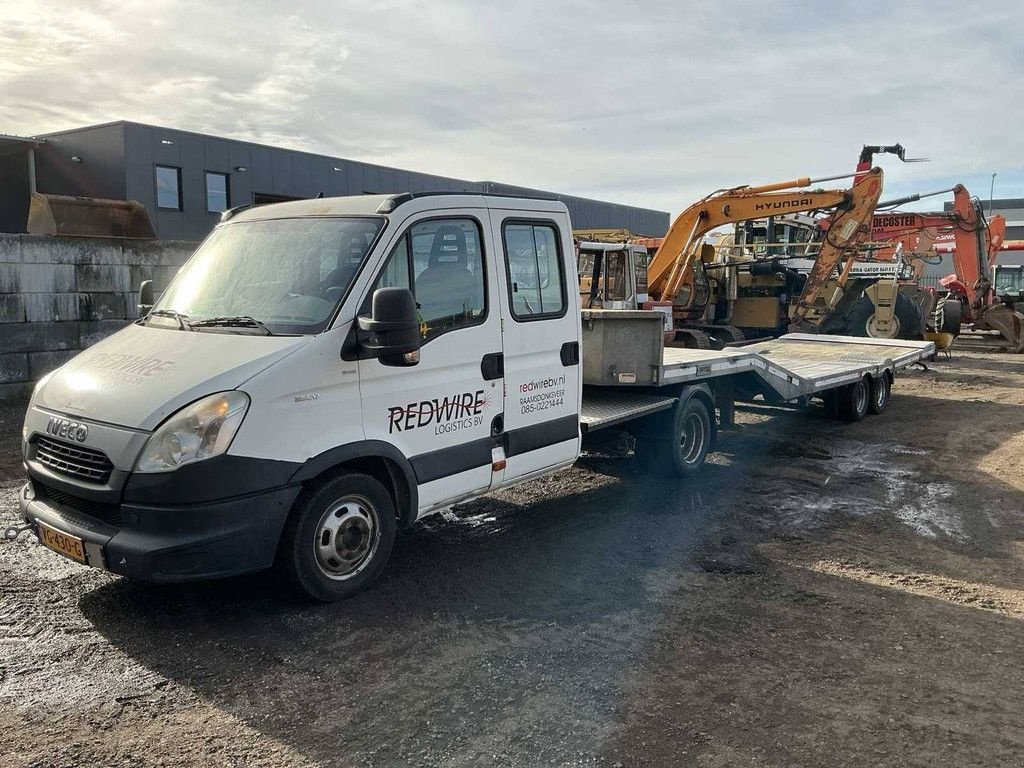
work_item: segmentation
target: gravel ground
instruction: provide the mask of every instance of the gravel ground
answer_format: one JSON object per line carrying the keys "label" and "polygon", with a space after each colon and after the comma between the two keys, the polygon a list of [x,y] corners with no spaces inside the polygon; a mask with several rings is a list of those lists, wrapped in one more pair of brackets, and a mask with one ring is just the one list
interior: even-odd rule
{"label": "gravel ground", "polygon": [[[899,377],[889,413],[847,426],[811,412],[745,410],[698,482],[663,482],[639,475],[630,459],[588,458],[567,472],[474,502],[418,524],[400,536],[392,563],[374,590],[341,604],[316,607],[296,600],[267,575],[171,589],[134,584],[65,560],[25,538],[0,546],[0,766],[355,765],[987,766],[1022,765],[1024,735],[1024,359],[981,351],[965,341],[954,357]],[[21,407],[0,408],[0,522],[16,518]]]}

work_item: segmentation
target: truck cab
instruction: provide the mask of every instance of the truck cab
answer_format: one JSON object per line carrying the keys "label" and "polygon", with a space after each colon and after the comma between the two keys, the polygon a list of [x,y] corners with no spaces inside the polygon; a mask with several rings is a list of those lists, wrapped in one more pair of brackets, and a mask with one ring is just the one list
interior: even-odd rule
{"label": "truck cab", "polygon": [[301,591],[324,600],[350,595],[376,578],[388,556],[397,527],[462,500],[572,464],[580,453],[580,312],[575,253],[567,209],[559,201],[458,194],[404,194],[295,201],[228,212],[145,317],[85,351],[37,384],[25,417],[22,452],[30,480],[21,492],[22,514],[46,545],[86,564],[147,581],[173,582],[256,571],[278,562]]}

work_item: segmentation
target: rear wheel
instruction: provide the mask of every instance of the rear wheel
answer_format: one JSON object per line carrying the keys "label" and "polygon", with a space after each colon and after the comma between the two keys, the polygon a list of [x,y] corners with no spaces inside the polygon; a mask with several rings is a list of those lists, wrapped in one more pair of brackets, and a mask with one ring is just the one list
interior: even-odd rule
{"label": "rear wheel", "polygon": [[712,442],[712,429],[711,414],[706,403],[698,397],[692,397],[675,409],[673,420],[662,436],[644,436],[637,440],[637,455],[645,468],[661,474],[688,477],[695,475],[702,467]]}
{"label": "rear wheel", "polygon": [[869,386],[865,377],[839,389],[836,394],[839,415],[842,420],[853,422],[860,421],[866,416],[869,410],[870,399]]}
{"label": "rear wheel", "polygon": [[889,402],[891,391],[892,380],[887,373],[884,373],[872,379],[870,389],[870,398],[869,409],[872,414],[879,415],[884,412]]}
{"label": "rear wheel", "polygon": [[397,527],[394,505],[386,487],[369,475],[354,473],[337,476],[311,489],[294,510],[283,532],[279,552],[279,562],[292,585],[307,596],[326,602],[350,597],[373,583],[383,571],[391,552]]}

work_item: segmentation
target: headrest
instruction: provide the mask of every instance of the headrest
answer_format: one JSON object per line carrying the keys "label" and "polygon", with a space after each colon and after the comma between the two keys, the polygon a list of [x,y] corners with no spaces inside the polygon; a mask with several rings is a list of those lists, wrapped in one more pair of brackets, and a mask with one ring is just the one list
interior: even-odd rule
{"label": "headrest", "polygon": [[467,262],[467,248],[465,232],[460,227],[453,225],[442,225],[435,233],[433,238],[429,266],[436,266],[440,264],[460,264],[465,266]]}
{"label": "headrest", "polygon": [[347,247],[343,249],[338,258],[338,267],[351,266],[355,266],[361,263],[366,251],[366,242],[364,238],[360,237],[352,237],[349,241]]}

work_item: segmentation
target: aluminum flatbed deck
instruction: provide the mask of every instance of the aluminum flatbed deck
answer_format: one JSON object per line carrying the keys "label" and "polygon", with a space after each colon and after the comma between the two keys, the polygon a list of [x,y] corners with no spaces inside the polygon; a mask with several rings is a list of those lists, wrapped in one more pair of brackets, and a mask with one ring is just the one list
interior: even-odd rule
{"label": "aluminum flatbed deck", "polygon": [[865,375],[877,376],[886,371],[893,373],[934,354],[935,348],[933,342],[876,339],[810,334],[789,334],[782,337],[739,348],[711,350],[664,348],[654,378],[654,387],[610,386],[584,386],[580,420],[583,431],[593,431],[672,408],[678,399],[669,393],[661,394],[656,390],[673,385],[696,383],[723,377],[747,374],[755,376],[774,401],[790,401],[819,394],[855,381]]}
{"label": "aluminum flatbed deck", "polygon": [[888,340],[813,334],[788,334],[778,338],[743,347],[714,350],[687,349],[668,347],[664,349],[657,377],[658,386],[685,383],[746,372],[755,372],[784,399],[810,395],[818,391],[851,382],[865,374],[876,375],[883,370],[898,370],[932,355],[935,350],[933,342],[898,340]]}
{"label": "aluminum flatbed deck", "polygon": [[861,338],[855,337],[809,334],[789,334],[776,339],[769,340],[743,348],[755,356],[754,365],[759,376],[784,400],[811,395],[853,382],[866,374],[876,376],[887,370],[893,373],[935,354],[934,342]]}

